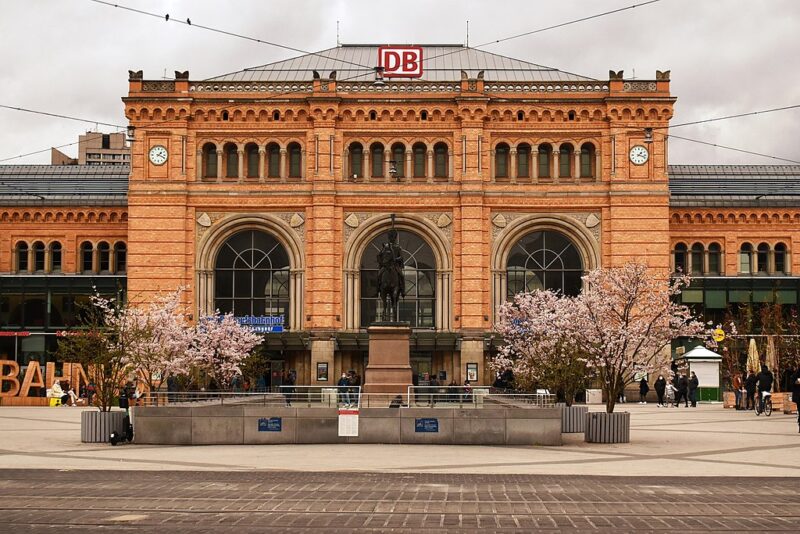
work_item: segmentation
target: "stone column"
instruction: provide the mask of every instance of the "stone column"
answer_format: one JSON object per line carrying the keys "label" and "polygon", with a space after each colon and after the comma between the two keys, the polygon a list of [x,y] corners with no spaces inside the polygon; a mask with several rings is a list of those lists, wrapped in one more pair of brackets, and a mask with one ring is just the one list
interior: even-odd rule
{"label": "stone column", "polygon": [[413,156],[413,151],[406,149],[405,154],[405,179],[411,181],[413,178],[413,170],[412,166]]}
{"label": "stone column", "polygon": [[448,150],[448,178],[451,182],[454,178],[454,156],[453,152],[449,147]]}
{"label": "stone column", "polygon": [[599,181],[601,179],[602,167],[602,160],[601,155],[599,149],[595,149],[595,163],[593,177],[595,181]]}
{"label": "stone column", "polygon": [[372,175],[371,160],[371,155],[370,150],[363,150],[362,153],[362,174],[364,179],[370,179]]}
{"label": "stone column", "polygon": [[560,174],[560,151],[554,149],[552,153],[553,158],[551,176],[555,184],[559,182]]}
{"label": "stone column", "polygon": [[343,179],[346,181],[350,179],[350,167],[349,163],[350,159],[350,153],[349,148],[346,148],[343,153],[343,163],[342,167],[343,175]]}
{"label": "stone column", "polygon": [[390,162],[392,158],[391,150],[385,148],[384,153],[384,166],[383,170],[384,180],[386,182],[390,181],[391,177],[390,170],[391,165]]}
{"label": "stone column", "polygon": [[533,183],[538,183],[539,173],[538,146],[539,145],[532,145],[531,148],[530,163],[531,167],[529,173],[531,177]]}
{"label": "stone column", "polygon": [[516,183],[517,175],[517,149],[512,147],[509,152],[509,167],[508,172],[510,179],[512,183]]}
{"label": "stone column", "polygon": [[493,148],[491,151],[490,149],[490,179],[496,181],[497,178],[496,173],[496,152]]}
{"label": "stone column", "polygon": [[48,275],[51,271],[51,245],[47,245],[45,248],[45,257],[44,272]]}
{"label": "stone column", "polygon": [[200,181],[205,178],[204,174],[203,163],[203,153],[202,149],[197,151],[195,179],[196,181]]}
{"label": "stone column", "polygon": [[[92,273],[99,273],[99,250],[96,245],[93,245],[92,252]],[[32,264],[29,262],[29,271],[32,267]]]}
{"label": "stone column", "polygon": [[244,156],[245,154],[243,149],[240,145],[237,150],[238,166],[238,179],[241,183],[245,175],[244,166],[245,160]]}
{"label": "stone column", "polygon": [[428,149],[427,154],[426,176],[428,182],[432,182],[434,173],[433,170],[433,154],[434,154],[432,149]]}
{"label": "stone column", "polygon": [[287,150],[284,148],[280,148],[280,177],[281,181],[286,181],[287,175],[287,169],[286,160]]}
{"label": "stone column", "polygon": [[574,160],[573,177],[576,181],[580,181],[581,173],[581,155],[580,150],[576,150],[574,154]]}
{"label": "stone column", "polygon": [[113,247],[113,243],[109,243],[109,272],[114,275],[116,272],[115,266],[116,254],[115,248]]}
{"label": "stone column", "polygon": [[259,147],[259,171],[258,178],[259,176],[259,181],[263,182],[265,179],[266,157],[266,151],[264,147]]}
{"label": "stone column", "polygon": [[301,159],[300,178],[303,180],[307,179],[306,178],[307,156],[305,148],[301,148]]}
{"label": "stone column", "polygon": [[217,167],[217,182],[221,182],[223,177],[223,164],[222,166],[223,155],[221,150],[217,149],[216,153]]}

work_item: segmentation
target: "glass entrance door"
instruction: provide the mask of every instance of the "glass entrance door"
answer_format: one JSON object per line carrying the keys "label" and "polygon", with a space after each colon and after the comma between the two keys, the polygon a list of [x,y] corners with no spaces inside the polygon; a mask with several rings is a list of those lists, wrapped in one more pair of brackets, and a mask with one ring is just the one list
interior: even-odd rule
{"label": "glass entrance door", "polygon": [[418,385],[429,385],[432,369],[432,354],[428,353],[414,353],[412,352],[410,356],[410,364],[412,368],[413,376]]}

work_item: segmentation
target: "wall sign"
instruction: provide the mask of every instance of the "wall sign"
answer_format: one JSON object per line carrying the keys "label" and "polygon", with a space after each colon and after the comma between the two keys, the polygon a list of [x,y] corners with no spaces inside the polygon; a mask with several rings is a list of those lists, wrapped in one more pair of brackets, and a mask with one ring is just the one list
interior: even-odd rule
{"label": "wall sign", "polygon": [[359,428],[359,409],[338,409],[338,437],[357,437]]}
{"label": "wall sign", "polygon": [[284,331],[285,317],[284,315],[274,316],[256,316],[251,315],[247,316],[237,316],[233,318],[241,325],[248,326],[257,333],[280,333]]}
{"label": "wall sign", "polygon": [[415,418],[415,433],[438,433],[439,431],[438,418]]}
{"label": "wall sign", "polygon": [[421,47],[415,46],[394,47],[392,46],[381,46],[378,50],[378,67],[382,67],[384,77],[391,78],[395,77],[416,78],[421,77],[423,72],[423,52]]}
{"label": "wall sign", "polygon": [[258,423],[258,432],[282,432],[282,418],[278,417],[272,417],[270,418],[259,418]]}

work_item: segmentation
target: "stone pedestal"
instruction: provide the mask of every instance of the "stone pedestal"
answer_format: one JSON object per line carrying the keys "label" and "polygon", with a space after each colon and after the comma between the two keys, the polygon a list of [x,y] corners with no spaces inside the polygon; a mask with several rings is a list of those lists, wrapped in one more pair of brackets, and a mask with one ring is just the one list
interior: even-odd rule
{"label": "stone pedestal", "polygon": [[374,325],[368,328],[369,342],[369,350],[368,363],[365,374],[364,392],[369,393],[406,394],[408,386],[412,385],[412,372],[409,355],[410,345],[409,339],[411,330],[407,324],[387,323]]}

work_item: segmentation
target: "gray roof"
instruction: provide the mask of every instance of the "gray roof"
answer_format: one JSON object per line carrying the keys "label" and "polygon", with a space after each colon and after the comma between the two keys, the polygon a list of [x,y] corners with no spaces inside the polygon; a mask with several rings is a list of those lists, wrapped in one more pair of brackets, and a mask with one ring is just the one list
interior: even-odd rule
{"label": "gray roof", "polygon": [[751,206],[749,207],[766,206],[800,207],[800,165],[670,165],[668,169],[671,206],[678,207]]}
{"label": "gray roof", "polygon": [[[536,81],[596,81],[595,79],[528,62],[458,45],[414,45],[423,47],[423,81],[461,81],[461,70],[465,71],[470,78],[477,78],[479,71],[484,71],[484,79],[488,81],[513,81],[517,82]],[[212,78],[207,81],[240,81],[244,82],[261,81],[277,82],[288,81],[308,81],[312,79],[314,69],[323,77],[328,77],[332,71],[337,71],[337,80],[373,81],[375,76],[374,69],[377,65],[379,45],[366,44],[362,45],[344,45],[290,59],[253,67]]]}
{"label": "gray roof", "polygon": [[127,205],[128,182],[130,171],[130,165],[1,165],[0,170],[0,205],[10,206],[29,205],[75,205],[88,206]]}

